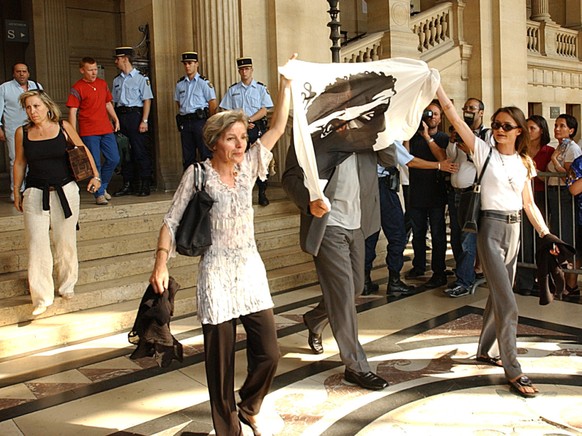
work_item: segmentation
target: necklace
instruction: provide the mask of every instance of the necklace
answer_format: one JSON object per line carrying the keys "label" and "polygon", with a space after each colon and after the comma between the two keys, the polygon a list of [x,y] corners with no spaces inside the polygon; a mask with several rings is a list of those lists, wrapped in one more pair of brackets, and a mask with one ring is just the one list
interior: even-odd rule
{"label": "necklace", "polygon": [[86,81],[84,81],[86,84],[96,92],[96,90],[97,90],[95,86],[91,85],[92,84]]}
{"label": "necklace", "polygon": [[514,152],[514,153],[510,155],[505,155],[508,157],[504,158],[502,153],[501,153],[496,148],[500,160],[504,170],[508,178],[508,181],[511,187],[514,192],[517,192],[515,188],[511,174],[507,169],[505,165],[505,159],[513,159],[516,154],[518,153]]}

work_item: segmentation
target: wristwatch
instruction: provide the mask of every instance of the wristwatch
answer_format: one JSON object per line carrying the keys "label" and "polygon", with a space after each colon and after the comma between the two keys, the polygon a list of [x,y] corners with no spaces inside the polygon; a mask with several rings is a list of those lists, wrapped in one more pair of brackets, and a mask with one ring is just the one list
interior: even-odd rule
{"label": "wristwatch", "polygon": [[146,124],[148,124],[148,120],[147,119],[143,119],[142,122]]}

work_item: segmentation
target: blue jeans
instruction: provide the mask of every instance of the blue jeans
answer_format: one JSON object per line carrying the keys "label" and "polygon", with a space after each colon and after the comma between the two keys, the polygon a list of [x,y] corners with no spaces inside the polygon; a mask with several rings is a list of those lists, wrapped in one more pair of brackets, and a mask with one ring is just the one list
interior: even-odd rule
{"label": "blue jeans", "polygon": [[[114,171],[120,160],[118,148],[114,133],[110,133],[105,135],[85,136],[81,137],[83,142],[91,152],[101,179],[101,186],[98,191],[94,194],[96,199],[99,196],[103,195],[108,186]],[[103,165],[101,162],[101,155],[103,155],[104,160]]]}
{"label": "blue jeans", "polygon": [[476,256],[476,233],[472,233],[462,232],[458,220],[458,208],[460,201],[461,194],[451,190],[448,195],[448,200],[451,235],[451,244],[456,264],[456,285],[461,285],[465,287],[471,287],[475,281],[475,273],[474,268]]}
{"label": "blue jeans", "polygon": [[426,237],[428,229],[427,221],[430,222],[432,245],[431,268],[434,275],[444,275],[445,270],[446,242],[445,205],[439,207],[427,208],[411,207],[408,212],[411,219],[413,236],[412,242],[414,253],[413,266],[416,270],[424,272],[426,269]]}
{"label": "blue jeans", "polygon": [[[381,218],[381,227],[388,241],[386,258],[386,262],[389,272],[400,273],[403,266],[403,253],[407,242],[406,237],[404,215],[400,201],[397,192],[389,189],[387,177],[378,177]],[[369,236],[366,240],[365,271],[371,271],[376,254],[375,251],[379,235],[379,231]]]}

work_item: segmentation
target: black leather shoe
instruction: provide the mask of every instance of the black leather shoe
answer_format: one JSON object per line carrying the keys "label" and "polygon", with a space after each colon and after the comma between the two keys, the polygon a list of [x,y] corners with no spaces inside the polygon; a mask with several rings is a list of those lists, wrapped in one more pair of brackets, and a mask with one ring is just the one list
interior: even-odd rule
{"label": "black leather shoe", "polygon": [[414,267],[407,272],[406,271],[405,278],[408,279],[414,279],[422,276],[426,273]]}
{"label": "black leather shoe", "polygon": [[304,323],[306,326],[308,330],[309,335],[308,338],[308,344],[314,354],[322,354],[324,351],[322,343],[322,336],[323,335],[314,333],[307,325],[306,321],[305,320],[305,314],[303,317]]}
{"label": "black leather shoe", "polygon": [[382,378],[371,372],[357,372],[346,369],[344,375],[345,380],[350,383],[356,384],[365,389],[378,391],[385,388],[390,384]]}
{"label": "black leather shoe", "polygon": [[150,186],[149,182],[145,182],[145,180],[142,184],[141,188],[137,194],[135,195],[142,197],[151,195],[150,194]]}
{"label": "black leather shoe", "polygon": [[131,183],[127,182],[122,186],[123,187],[112,195],[115,197],[119,197],[129,195],[133,195],[134,193]]}
{"label": "black leather shoe", "polygon": [[423,286],[427,289],[432,289],[447,285],[447,282],[446,275],[442,274],[436,275],[438,274],[433,274],[431,278],[426,282],[425,282]]}
{"label": "black leather shoe", "polygon": [[411,286],[405,283],[399,278],[395,279],[389,279],[387,289],[387,293],[399,293],[407,295],[415,292],[415,286]]}
{"label": "black leather shoe", "polygon": [[270,204],[270,203],[265,193],[259,193],[258,203],[262,206],[266,206]]}
{"label": "black leather shoe", "polygon": [[364,285],[364,287],[361,295],[365,296],[378,292],[379,288],[379,285],[375,283],[370,279],[366,278]]}

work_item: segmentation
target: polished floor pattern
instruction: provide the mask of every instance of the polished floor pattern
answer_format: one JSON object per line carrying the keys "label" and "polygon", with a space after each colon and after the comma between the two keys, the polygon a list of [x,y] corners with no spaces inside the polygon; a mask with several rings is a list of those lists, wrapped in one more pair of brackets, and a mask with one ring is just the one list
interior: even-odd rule
{"label": "polished floor pattern", "polygon": [[[557,301],[548,306],[538,306],[536,298],[517,296],[521,315],[518,334],[520,362],[542,392],[536,399],[523,399],[511,393],[500,368],[477,364],[473,361],[487,289],[480,287],[474,295],[456,299],[447,298],[440,289],[421,292],[405,298],[387,297],[383,294],[358,299],[360,338],[376,371],[390,381],[390,387],[380,392],[369,392],[345,383],[336,345],[328,329],[324,337],[325,354],[318,356],[311,354],[306,344],[306,332],[301,322],[303,312],[318,301],[319,289],[312,287],[274,295],[277,325],[282,356],[276,380],[263,408],[266,416],[277,414],[283,419],[282,435],[501,435],[582,434],[582,384],[582,305]],[[76,360],[37,378],[3,386],[0,390],[0,435],[101,435],[116,434],[157,435],[204,435],[212,431],[202,355],[200,326],[194,316],[173,321],[172,330],[185,347],[185,362],[175,362],[166,370],[160,369],[152,358],[129,360],[130,347],[124,334],[52,351],[26,359],[58,359],[68,353],[75,353]],[[241,330],[236,369],[237,387],[243,381],[245,370],[244,334]],[[99,346],[108,352],[92,362],[92,351]],[[383,272],[377,269],[373,276],[381,281]],[[3,362],[2,372],[10,371],[9,363]]]}

